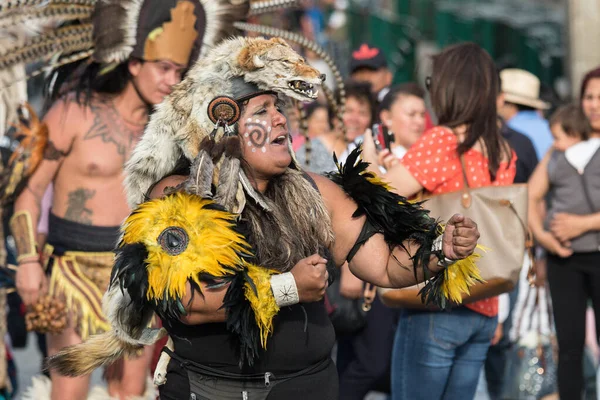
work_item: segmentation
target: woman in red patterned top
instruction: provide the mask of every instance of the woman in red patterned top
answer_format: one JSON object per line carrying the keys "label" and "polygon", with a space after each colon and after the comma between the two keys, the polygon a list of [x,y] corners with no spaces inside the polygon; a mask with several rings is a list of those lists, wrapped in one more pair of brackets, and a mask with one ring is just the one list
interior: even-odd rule
{"label": "woman in red patterned top", "polygon": [[[433,58],[433,73],[426,83],[430,92],[432,106],[438,120],[438,125],[425,133],[400,161],[385,151],[376,156],[372,140],[365,140],[365,157],[372,165],[373,170],[378,172],[378,164],[383,164],[387,170],[385,177],[399,194],[410,197],[422,191],[434,195],[461,190],[464,184],[460,156],[464,158],[467,179],[470,187],[512,184],[516,171],[516,156],[502,137],[497,122],[497,99],[499,92],[499,79],[492,58],[479,46],[468,43],[450,47]],[[421,399],[434,400],[473,399],[480,372],[497,325],[498,301],[496,297],[476,301],[478,292],[477,285],[464,300],[466,304],[446,312],[432,310],[403,308],[395,339],[392,367],[392,399]],[[388,291],[383,295],[387,305],[407,305],[406,298],[414,299],[415,308],[421,304],[415,289]]]}

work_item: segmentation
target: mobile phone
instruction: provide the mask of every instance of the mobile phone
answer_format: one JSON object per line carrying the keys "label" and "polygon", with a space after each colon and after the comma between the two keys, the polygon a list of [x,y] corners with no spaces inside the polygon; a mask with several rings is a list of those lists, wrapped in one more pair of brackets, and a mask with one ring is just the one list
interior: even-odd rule
{"label": "mobile phone", "polygon": [[380,152],[382,151],[385,145],[383,138],[381,134],[382,129],[381,128],[381,124],[374,124],[372,127],[372,135],[375,146],[377,151]]}
{"label": "mobile phone", "polygon": [[389,132],[386,126],[382,124],[374,124],[372,128],[373,137],[375,144],[378,151],[382,151],[384,149],[390,149],[391,143],[395,142],[393,134]]}

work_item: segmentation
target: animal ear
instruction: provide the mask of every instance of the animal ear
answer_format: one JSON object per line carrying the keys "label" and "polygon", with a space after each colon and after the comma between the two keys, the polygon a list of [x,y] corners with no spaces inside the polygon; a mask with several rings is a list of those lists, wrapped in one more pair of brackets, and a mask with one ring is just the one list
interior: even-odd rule
{"label": "animal ear", "polygon": [[240,52],[238,58],[238,63],[242,69],[249,71],[253,71],[260,68],[264,68],[264,62],[261,60],[256,52],[257,49],[253,47],[244,47]]}
{"label": "animal ear", "polygon": [[262,61],[258,55],[254,55],[252,60],[254,65],[257,69],[259,68],[263,68],[265,65],[263,61]]}
{"label": "animal ear", "polygon": [[291,47],[284,39],[277,37],[275,37],[271,39],[272,42],[283,45],[287,47]]}

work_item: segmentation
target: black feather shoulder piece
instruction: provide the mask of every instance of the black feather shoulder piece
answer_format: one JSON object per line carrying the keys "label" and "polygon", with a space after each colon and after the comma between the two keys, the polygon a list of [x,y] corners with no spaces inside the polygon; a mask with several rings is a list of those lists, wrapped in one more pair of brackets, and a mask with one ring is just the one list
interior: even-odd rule
{"label": "black feather shoulder piece", "polygon": [[365,215],[369,224],[373,227],[372,232],[383,234],[386,241],[390,247],[403,246],[403,242],[407,240],[412,241],[420,247],[411,257],[416,273],[418,268],[423,268],[426,280],[431,274],[427,267],[431,254],[431,250],[434,239],[443,232],[442,226],[434,219],[429,216],[428,211],[423,208],[420,202],[410,202],[404,197],[392,192],[388,185],[367,169],[369,164],[360,158],[362,152],[361,148],[357,148],[350,153],[345,164],[340,164],[334,154],[335,161],[339,172],[329,174],[328,177],[337,184],[359,205],[352,216],[357,217]]}

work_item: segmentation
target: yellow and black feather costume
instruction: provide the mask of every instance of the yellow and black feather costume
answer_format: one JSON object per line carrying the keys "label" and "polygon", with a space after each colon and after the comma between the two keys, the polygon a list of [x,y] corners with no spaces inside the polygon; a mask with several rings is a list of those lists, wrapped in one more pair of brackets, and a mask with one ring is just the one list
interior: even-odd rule
{"label": "yellow and black feather costume", "polygon": [[[229,284],[223,305],[227,312],[227,326],[240,340],[242,361],[247,360],[250,365],[260,347],[266,347],[267,338],[272,329],[272,319],[279,309],[270,290],[270,276],[275,272],[255,265],[251,262],[252,252],[236,221],[237,216],[224,210],[224,208],[213,201],[189,193],[175,193],[161,199],[151,200],[142,204],[128,217],[123,226],[123,236],[118,248],[111,284],[118,281],[122,289],[127,290],[132,301],[140,310],[150,306],[168,326],[168,320],[177,320],[186,313],[183,301],[188,283],[201,293],[201,282],[212,288]],[[248,323],[240,320],[249,319]]]}

